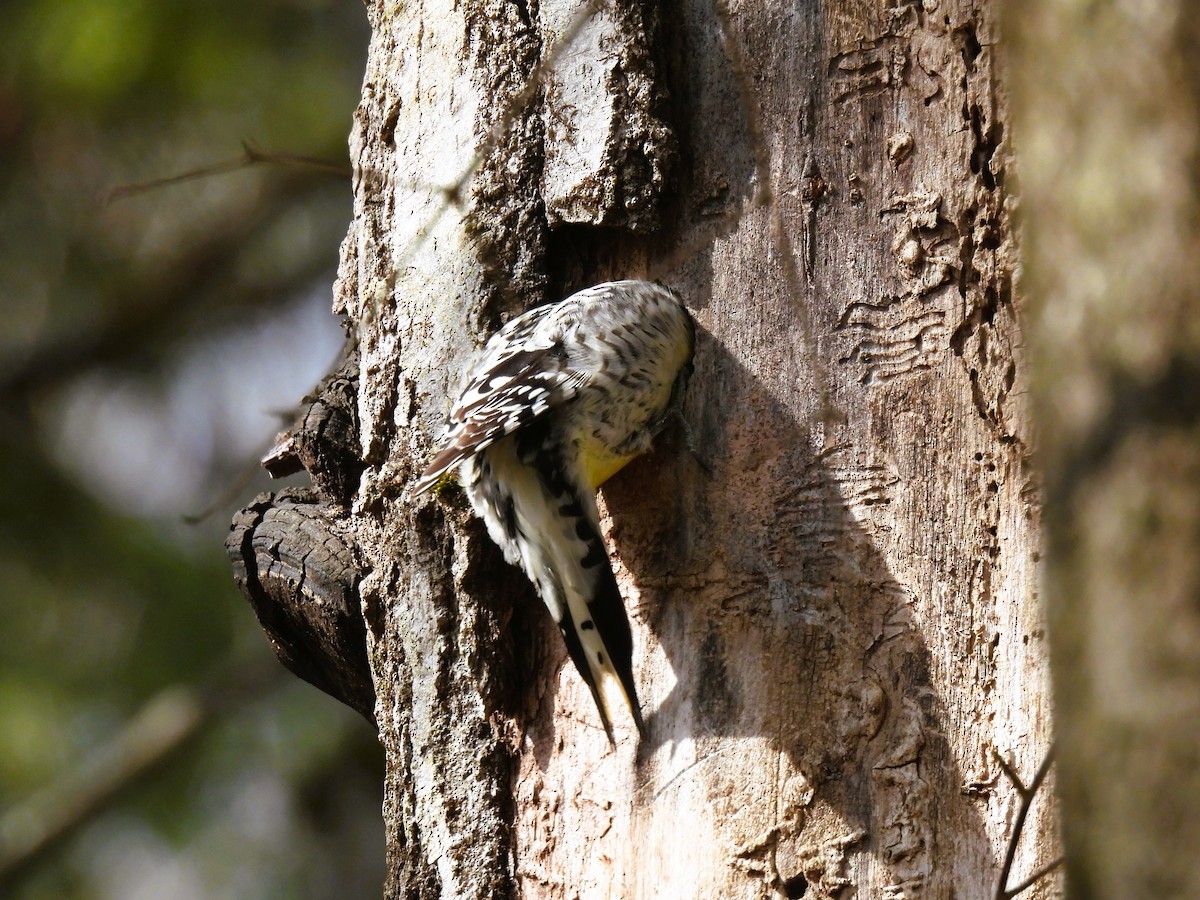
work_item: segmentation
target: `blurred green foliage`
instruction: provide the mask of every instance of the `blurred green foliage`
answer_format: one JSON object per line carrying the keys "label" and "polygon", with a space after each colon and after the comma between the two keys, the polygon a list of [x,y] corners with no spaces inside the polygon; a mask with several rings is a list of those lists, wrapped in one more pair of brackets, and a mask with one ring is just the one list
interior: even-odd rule
{"label": "blurred green foliage", "polygon": [[[226,494],[271,435],[249,416],[303,395],[338,342],[338,326],[328,309],[339,244],[352,210],[345,145],[364,67],[368,30],[361,6],[329,0],[186,3],[139,0],[8,0],[0,30],[0,359],[0,708],[0,817],[77,770],[157,695],[180,686],[213,703],[200,735],[150,778],[139,781],[0,893],[21,898],[378,896],[382,883],[381,754],[366,723],[280,668],[233,583],[222,545],[229,515],[264,485],[242,488],[199,526],[184,526],[182,516]],[[113,188],[185,173],[241,154],[243,141],[258,149],[330,160],[330,172],[264,162],[232,173],[184,181],[105,203]],[[120,396],[141,403],[135,419],[109,412],[108,399]],[[136,467],[170,452],[175,473]]]}

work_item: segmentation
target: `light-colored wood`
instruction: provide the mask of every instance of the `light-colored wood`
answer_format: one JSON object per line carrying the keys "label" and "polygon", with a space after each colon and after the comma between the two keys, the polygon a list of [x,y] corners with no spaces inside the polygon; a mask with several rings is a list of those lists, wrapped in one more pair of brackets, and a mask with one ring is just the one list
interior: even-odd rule
{"label": "light-colored wood", "polygon": [[[363,585],[383,741],[388,751],[389,896],[570,898],[991,897],[1018,798],[993,758],[998,752],[1028,779],[1048,749],[1050,724],[1044,637],[1037,597],[1039,499],[1033,475],[1009,182],[1013,174],[992,11],[981,3],[737,5],[687,0],[645,20],[657,65],[623,72],[633,98],[665,95],[680,154],[672,192],[625,186],[661,206],[666,232],[648,239],[581,225],[552,236],[540,216],[541,160],[565,158],[535,103],[516,103],[546,47],[518,4],[425,2],[372,6],[375,35],[355,133],[356,217],[344,248],[340,302],[362,331],[361,419],[369,468],[353,516],[369,573]],[[635,670],[649,729],[640,745],[627,722],[610,748],[589,697],[523,578],[505,567],[455,493],[411,503],[403,487],[422,466],[470,353],[503,318],[528,305],[610,277],[656,277],[682,293],[702,329],[685,411],[707,474],[676,430],[604,488],[605,528],[635,630]],[[1014,881],[1058,855],[1049,791],[1036,803],[1017,855]],[[484,165],[447,206],[432,186],[453,183],[482,148]],[[1054,877],[1022,896],[1058,896]],[[498,142],[486,136],[509,117],[514,127]]]}

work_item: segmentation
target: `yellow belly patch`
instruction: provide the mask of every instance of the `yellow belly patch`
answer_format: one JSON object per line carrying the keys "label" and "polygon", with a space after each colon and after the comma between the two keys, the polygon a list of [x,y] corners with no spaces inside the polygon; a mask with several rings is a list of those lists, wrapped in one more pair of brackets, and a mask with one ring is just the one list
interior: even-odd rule
{"label": "yellow belly patch", "polygon": [[620,456],[611,452],[594,439],[582,439],[579,444],[579,460],[586,478],[594,491],[612,476],[632,460],[633,456]]}

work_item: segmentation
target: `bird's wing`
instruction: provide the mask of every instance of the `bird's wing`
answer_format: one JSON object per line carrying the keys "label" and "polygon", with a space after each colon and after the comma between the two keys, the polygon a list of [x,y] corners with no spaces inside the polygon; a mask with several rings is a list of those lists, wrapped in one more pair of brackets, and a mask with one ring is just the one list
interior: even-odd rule
{"label": "bird's wing", "polygon": [[563,338],[573,323],[559,305],[532,310],[509,323],[488,342],[483,357],[475,368],[451,414],[449,429],[440,443],[440,447],[414,487],[414,496],[428,490],[443,474],[469,457],[573,397],[592,374],[573,365],[567,354]]}

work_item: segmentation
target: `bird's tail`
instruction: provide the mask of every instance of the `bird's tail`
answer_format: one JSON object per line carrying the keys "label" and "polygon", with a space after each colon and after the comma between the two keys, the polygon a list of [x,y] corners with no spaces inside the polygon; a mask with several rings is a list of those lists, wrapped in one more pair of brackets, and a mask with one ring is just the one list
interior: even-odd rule
{"label": "bird's tail", "polygon": [[[594,698],[608,738],[613,741],[612,725],[621,707],[628,708],[640,735],[645,735],[645,727],[638,700],[632,672],[632,636],[625,608],[599,532],[582,518],[577,521],[577,537],[589,547],[587,554],[577,564],[578,572],[564,572],[565,615],[558,622],[571,658]],[[584,530],[592,532],[585,537]]]}
{"label": "bird's tail", "polygon": [[568,480],[557,460],[543,459],[538,466],[519,459],[513,438],[500,441],[473,460],[465,488],[476,510],[484,520],[494,541],[503,548],[508,562],[520,565],[531,579],[562,632],[571,659],[593,695],[606,732],[613,741],[612,725],[622,706],[628,708],[640,734],[645,731],[633,677],[631,628],[599,529],[595,498]]}

